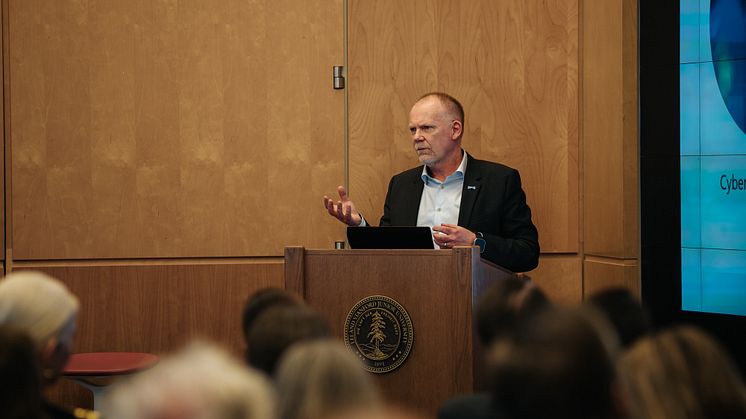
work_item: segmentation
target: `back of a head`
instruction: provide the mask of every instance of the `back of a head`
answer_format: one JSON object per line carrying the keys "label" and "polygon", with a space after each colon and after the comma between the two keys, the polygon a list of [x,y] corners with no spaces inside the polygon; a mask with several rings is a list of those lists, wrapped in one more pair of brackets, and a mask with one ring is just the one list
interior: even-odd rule
{"label": "back of a head", "polygon": [[625,288],[615,288],[602,291],[591,296],[586,302],[603,313],[614,327],[618,335],[621,345],[626,348],[630,346],[639,338],[648,334],[651,332],[650,318],[639,300],[633,296],[629,290]]}
{"label": "back of a head", "polygon": [[178,353],[164,358],[154,367],[114,386],[107,394],[102,407],[102,416],[111,419],[162,419],[169,418],[192,419],[275,419],[275,408],[276,398],[270,383],[263,375],[248,368],[217,347],[202,343],[193,343]]}
{"label": "back of a head", "polygon": [[4,326],[0,326],[0,409],[2,409],[2,417],[6,419],[25,419],[42,417],[41,381],[35,346],[30,337],[22,331]]}
{"label": "back of a head", "polygon": [[545,310],[528,319],[521,326],[510,338],[498,340],[490,352],[491,379],[495,404],[511,419],[616,418],[616,406],[612,397],[615,373],[612,357],[613,342],[606,341],[608,335],[600,332],[598,324],[603,324],[603,319],[591,318],[593,313],[554,308]]}
{"label": "back of a head", "polygon": [[272,307],[286,305],[295,305],[299,304],[295,297],[283,289],[270,287],[258,290],[248,298],[244,307],[242,315],[242,328],[245,338],[248,338],[249,332],[257,317],[266,310]]}
{"label": "back of a head", "polygon": [[496,339],[509,333],[518,322],[550,306],[549,301],[543,292],[528,281],[510,278],[505,280],[498,281],[491,285],[480,298],[477,304],[477,316],[476,325],[481,344],[488,345]]}
{"label": "back of a head", "polygon": [[79,307],[78,299],[59,281],[41,272],[31,271],[13,272],[0,281],[0,325],[6,325],[25,331],[33,340],[39,349],[52,338],[57,337],[62,330],[75,320]]}
{"label": "back of a head", "polygon": [[679,326],[639,340],[620,358],[620,374],[626,386],[630,408],[634,416],[643,419],[667,419],[746,418],[746,389],[737,369],[723,348],[703,331],[689,326]]}
{"label": "back of a head", "polygon": [[247,360],[248,364],[272,376],[275,370],[278,361],[286,349],[296,342],[328,337],[330,332],[327,324],[315,311],[305,305],[282,305],[268,309],[258,316],[249,332],[248,341]]}
{"label": "back of a head", "polygon": [[280,419],[321,419],[342,412],[364,412],[368,409],[377,407],[380,399],[379,392],[368,373],[364,369],[360,361],[340,342],[325,339],[312,342],[299,343],[290,348],[282,359],[277,371],[276,378],[279,399]]}

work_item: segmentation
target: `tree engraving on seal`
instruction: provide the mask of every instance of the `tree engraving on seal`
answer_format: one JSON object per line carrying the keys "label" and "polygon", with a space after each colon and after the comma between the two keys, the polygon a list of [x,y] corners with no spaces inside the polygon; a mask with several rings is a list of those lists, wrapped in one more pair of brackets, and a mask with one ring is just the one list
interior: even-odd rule
{"label": "tree engraving on seal", "polygon": [[408,314],[398,302],[386,296],[377,295],[366,298],[358,302],[350,311],[345,322],[344,331],[344,338],[346,345],[352,349],[363,362],[368,371],[379,373],[389,372],[401,365],[408,355],[412,346],[413,329],[411,320]]}
{"label": "tree engraving on seal", "polygon": [[378,311],[372,313],[372,320],[368,337],[370,337],[370,342],[374,347],[372,352],[367,354],[370,357],[377,360],[384,359],[388,356],[380,350],[380,345],[385,341],[386,337],[383,331],[385,328],[385,323],[382,317]]}

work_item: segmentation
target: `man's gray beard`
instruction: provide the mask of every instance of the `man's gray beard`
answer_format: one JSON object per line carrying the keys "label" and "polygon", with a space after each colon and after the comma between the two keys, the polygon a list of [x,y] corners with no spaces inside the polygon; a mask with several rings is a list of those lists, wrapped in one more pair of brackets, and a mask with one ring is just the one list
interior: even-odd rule
{"label": "man's gray beard", "polygon": [[433,156],[418,156],[420,163],[430,168],[431,167],[437,162],[436,158]]}

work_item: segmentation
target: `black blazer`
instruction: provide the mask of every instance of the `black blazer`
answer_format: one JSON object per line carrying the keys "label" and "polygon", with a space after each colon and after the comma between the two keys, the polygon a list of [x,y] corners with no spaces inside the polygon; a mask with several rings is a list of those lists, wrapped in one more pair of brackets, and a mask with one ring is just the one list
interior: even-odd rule
{"label": "black blazer", "polygon": [[[469,154],[462,193],[458,224],[474,232],[482,232],[486,243],[483,258],[515,272],[523,272],[531,270],[538,266],[539,249],[538,232],[531,220],[531,211],[526,202],[526,197],[522,188],[518,171],[501,164],[475,159]],[[424,185],[421,178],[422,165],[396,175],[390,181],[384,207],[384,213],[380,221],[381,226],[415,226]]]}

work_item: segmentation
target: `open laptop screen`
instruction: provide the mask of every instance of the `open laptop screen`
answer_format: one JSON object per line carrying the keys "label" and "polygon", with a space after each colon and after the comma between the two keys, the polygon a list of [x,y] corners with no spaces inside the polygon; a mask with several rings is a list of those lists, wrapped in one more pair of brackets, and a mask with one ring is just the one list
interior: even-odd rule
{"label": "open laptop screen", "polygon": [[434,249],[434,244],[431,231],[429,227],[418,227],[387,226],[383,227],[347,227],[347,234],[348,243],[352,249]]}

